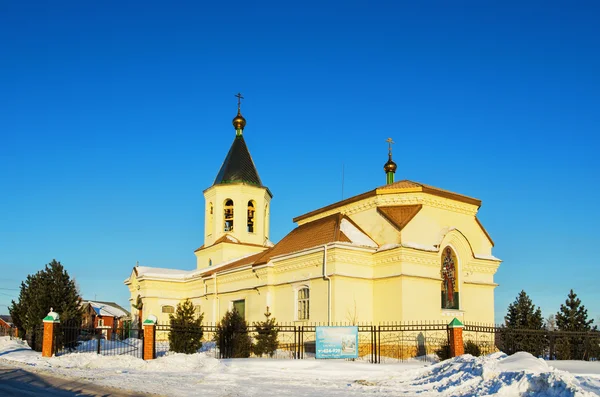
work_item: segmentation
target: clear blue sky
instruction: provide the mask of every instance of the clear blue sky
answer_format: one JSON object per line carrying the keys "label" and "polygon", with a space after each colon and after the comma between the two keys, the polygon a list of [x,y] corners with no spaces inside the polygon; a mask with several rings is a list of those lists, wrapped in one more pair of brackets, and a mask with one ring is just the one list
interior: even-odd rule
{"label": "clear blue sky", "polygon": [[600,90],[600,9],[596,2],[411,2],[280,2],[118,2],[3,2],[0,7],[0,313],[4,313],[21,280],[55,258],[61,261],[80,286],[84,298],[115,301],[127,306],[128,292],[123,283],[137,260],[141,265],[190,269],[195,267],[194,249],[203,243],[203,190],[211,185],[233,139],[231,120],[236,111],[235,92],[244,93],[245,137],[261,177],[272,192],[272,240],[277,241],[294,227],[291,218],[341,199],[342,164],[345,170],[345,198],[385,184],[386,138],[395,138],[396,179],[411,179],[482,199],[479,216],[496,243],[494,254],[504,260],[496,277],[496,321],[500,321],[520,290],[525,289],[545,314],[555,313],[573,287],[595,320],[600,316],[600,263],[598,259]]}

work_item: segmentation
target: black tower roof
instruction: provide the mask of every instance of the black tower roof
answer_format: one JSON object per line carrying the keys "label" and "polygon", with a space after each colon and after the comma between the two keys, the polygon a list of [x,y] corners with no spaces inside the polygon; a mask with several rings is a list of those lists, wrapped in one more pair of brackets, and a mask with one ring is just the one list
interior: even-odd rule
{"label": "black tower roof", "polygon": [[230,149],[213,184],[243,183],[262,187],[263,186],[242,134],[236,136]]}

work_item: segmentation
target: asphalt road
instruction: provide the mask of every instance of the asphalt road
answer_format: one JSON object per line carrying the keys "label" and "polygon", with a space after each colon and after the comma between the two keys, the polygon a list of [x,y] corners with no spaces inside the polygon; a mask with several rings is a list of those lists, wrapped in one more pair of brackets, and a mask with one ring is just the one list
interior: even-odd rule
{"label": "asphalt road", "polygon": [[99,387],[93,384],[29,372],[17,367],[12,367],[0,364],[0,396],[5,397],[20,396],[18,397],[39,396],[64,397],[81,396],[122,397],[128,397],[141,396],[148,397],[148,394],[136,394],[114,389]]}

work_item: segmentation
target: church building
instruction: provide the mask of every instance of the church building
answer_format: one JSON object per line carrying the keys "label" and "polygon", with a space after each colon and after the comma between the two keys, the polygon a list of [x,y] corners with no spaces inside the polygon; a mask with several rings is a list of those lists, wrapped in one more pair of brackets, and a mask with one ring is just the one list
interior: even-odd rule
{"label": "church building", "polygon": [[204,322],[218,322],[228,310],[236,309],[249,323],[263,320],[267,308],[279,322],[314,323],[372,323],[418,321],[449,322],[455,317],[462,321],[494,323],[494,276],[501,261],[492,255],[493,241],[477,217],[481,200],[409,180],[395,181],[396,164],[392,161],[391,138],[387,162],[384,167],[386,183],[371,190],[298,216],[292,220],[298,225],[275,245],[270,240],[270,205],[273,194],[260,178],[244,139],[245,120],[241,113],[238,93],[238,112],[233,121],[235,132],[233,142],[212,185],[204,191],[205,207],[204,244],[194,252],[197,264],[195,271],[136,266],[125,282],[130,291],[131,313],[141,319],[154,314],[160,323],[167,324],[178,303],[188,298],[204,316]]}

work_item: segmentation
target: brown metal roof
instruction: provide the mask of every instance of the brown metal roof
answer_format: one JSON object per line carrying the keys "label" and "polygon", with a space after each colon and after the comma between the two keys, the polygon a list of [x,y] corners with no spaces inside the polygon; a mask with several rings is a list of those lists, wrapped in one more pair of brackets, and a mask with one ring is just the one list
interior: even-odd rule
{"label": "brown metal roof", "polygon": [[339,214],[334,214],[297,227],[287,235],[273,247],[263,252],[253,255],[214,269],[209,269],[202,275],[211,275],[217,272],[243,267],[249,265],[258,265],[266,263],[272,258],[278,256],[288,254],[333,242],[346,242],[351,243],[351,241],[340,229],[340,223],[343,218],[350,219]]}
{"label": "brown metal roof", "polygon": [[242,245],[248,246],[265,247],[264,245],[254,244],[241,242],[236,238],[232,236],[231,237],[238,241],[233,241],[227,237],[231,235],[229,234],[225,234],[215,241],[212,245],[208,246],[203,245],[195,250],[194,252],[197,252],[206,248],[208,248],[220,243],[224,243]]}
{"label": "brown metal roof", "polygon": [[485,228],[477,217],[478,216],[475,216],[475,220],[490,242],[493,248],[495,245],[495,244],[491,237]]}
{"label": "brown metal roof", "polygon": [[423,205],[406,205],[402,206],[382,206],[377,208],[377,211],[400,231],[408,224],[421,209]]}
{"label": "brown metal roof", "polygon": [[352,242],[344,233],[340,231],[340,224],[343,217],[341,214],[334,214],[297,227],[288,234],[271,249],[265,252],[261,258],[255,264],[267,263],[272,257],[287,254],[333,242]]}
{"label": "brown metal roof", "polygon": [[344,206],[351,203],[375,196],[379,194],[410,193],[417,192],[422,192],[478,206],[481,206],[481,200],[467,196],[431,186],[408,180],[402,180],[391,184],[382,186],[375,189],[329,205],[294,218],[292,222],[297,222],[327,211]]}
{"label": "brown metal roof", "polygon": [[402,190],[407,190],[407,192],[422,191],[422,192],[471,204],[478,206],[481,206],[481,200],[464,195],[453,192],[443,189],[420,183],[408,180],[402,180],[388,185],[384,185],[376,189],[378,194],[384,194],[390,190],[401,190],[397,193],[402,193]]}
{"label": "brown metal roof", "polygon": [[212,268],[207,269],[206,272],[201,273],[204,276],[211,275],[217,272],[238,268],[253,264],[266,252],[259,252],[259,253],[249,256],[227,264],[223,266]]}

